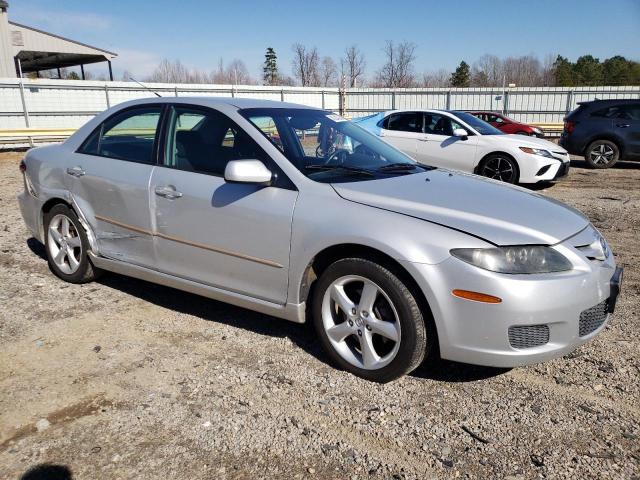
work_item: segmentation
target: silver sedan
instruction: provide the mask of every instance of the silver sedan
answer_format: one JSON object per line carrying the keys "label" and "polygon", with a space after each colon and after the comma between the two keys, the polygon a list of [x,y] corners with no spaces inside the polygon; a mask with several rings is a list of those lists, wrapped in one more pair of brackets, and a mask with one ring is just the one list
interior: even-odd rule
{"label": "silver sedan", "polygon": [[385,383],[411,371],[430,353],[461,362],[504,367],[522,365],[563,355],[600,333],[615,305],[622,275],[605,240],[581,213],[533,192],[474,176],[422,165],[356,125],[332,113],[293,104],[243,99],[153,98],[120,104],[95,117],[62,144],[31,149],[21,164],[25,189],[18,197],[23,217],[33,235],[45,245],[51,271],[66,282],[91,282],[104,270],[141,278],[300,323],[309,318],[315,325],[319,341],[335,364],[364,378]]}

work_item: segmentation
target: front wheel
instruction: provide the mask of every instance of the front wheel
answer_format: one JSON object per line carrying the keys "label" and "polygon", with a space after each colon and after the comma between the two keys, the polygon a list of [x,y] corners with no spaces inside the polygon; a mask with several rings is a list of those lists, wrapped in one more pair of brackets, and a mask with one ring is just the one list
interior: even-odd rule
{"label": "front wheel", "polygon": [[489,155],[483,162],[478,173],[483,176],[494,179],[513,184],[517,183],[519,176],[519,171],[516,162],[510,157],[506,155],[497,153]]}
{"label": "front wheel", "polygon": [[404,283],[391,271],[374,262],[358,258],[338,260],[328,267],[318,279],[313,298],[313,322],[321,342],[331,359],[340,367],[356,375],[371,381],[388,382],[409,373],[421,363],[427,352],[427,337],[423,315],[414,296]]}
{"label": "front wheel", "polygon": [[592,168],[603,169],[611,167],[618,161],[620,153],[618,146],[615,143],[608,140],[596,140],[588,146],[585,152],[585,160]]}

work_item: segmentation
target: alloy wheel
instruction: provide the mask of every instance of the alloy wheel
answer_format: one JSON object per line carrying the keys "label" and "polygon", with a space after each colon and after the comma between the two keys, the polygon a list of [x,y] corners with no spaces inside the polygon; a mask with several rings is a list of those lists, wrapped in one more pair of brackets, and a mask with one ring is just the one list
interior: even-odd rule
{"label": "alloy wheel", "polygon": [[49,223],[48,232],[48,247],[51,258],[57,267],[65,274],[72,274],[76,272],[80,266],[82,255],[82,241],[73,223],[70,218],[62,214],[58,214],[53,217]]}
{"label": "alloy wheel", "polygon": [[398,313],[386,292],[370,280],[360,276],[350,275],[337,278],[324,293],[322,308],[322,320],[324,329],[333,348],[344,360],[357,367],[368,370],[375,370],[385,367],[394,359],[398,352],[401,339],[401,329]]}
{"label": "alloy wheel", "polygon": [[482,172],[484,177],[500,180],[505,182],[512,183],[515,177],[515,171],[511,161],[508,159],[500,156],[496,156],[489,159],[484,166]]}
{"label": "alloy wheel", "polygon": [[613,148],[609,145],[605,144],[601,144],[595,146],[589,153],[590,158],[594,164],[602,165],[606,165],[612,162],[614,158],[615,152]]}

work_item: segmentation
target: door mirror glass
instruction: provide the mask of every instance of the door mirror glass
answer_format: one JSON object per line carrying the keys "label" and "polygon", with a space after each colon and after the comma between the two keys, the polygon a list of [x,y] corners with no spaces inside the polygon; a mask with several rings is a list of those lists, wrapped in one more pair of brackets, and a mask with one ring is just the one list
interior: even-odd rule
{"label": "door mirror glass", "polygon": [[463,138],[461,139],[466,139],[468,136],[468,134],[466,130],[462,128],[457,128],[453,130],[453,136]]}
{"label": "door mirror glass", "polygon": [[272,172],[260,161],[251,159],[252,160],[233,160],[228,162],[225,168],[224,175],[225,182],[236,183],[245,183],[270,186],[273,176]]}

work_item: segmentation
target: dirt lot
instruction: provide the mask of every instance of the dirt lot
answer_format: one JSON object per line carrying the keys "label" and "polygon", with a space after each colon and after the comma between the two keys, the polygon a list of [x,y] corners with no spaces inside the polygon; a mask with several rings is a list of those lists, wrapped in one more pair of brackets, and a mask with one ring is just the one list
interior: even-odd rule
{"label": "dirt lot", "polygon": [[308,326],[292,324],[174,290],[111,274],[96,283],[76,287],[59,281],[48,271],[42,247],[26,232],[14,197],[21,188],[16,155],[3,153],[0,162],[0,478],[18,478],[32,468],[48,463],[58,465],[59,478],[93,479],[166,478],[212,479],[230,478],[638,478],[640,470],[640,268],[640,164],[624,164],[607,171],[591,171],[576,161],[569,179],[541,192],[580,208],[608,238],[620,263],[626,267],[624,289],[613,322],[598,338],[564,358],[543,364],[509,371],[475,367],[445,362],[424,365],[412,375],[389,385],[372,384],[330,367]]}

